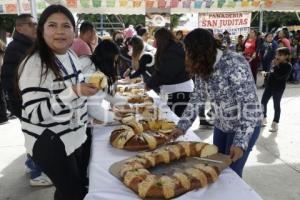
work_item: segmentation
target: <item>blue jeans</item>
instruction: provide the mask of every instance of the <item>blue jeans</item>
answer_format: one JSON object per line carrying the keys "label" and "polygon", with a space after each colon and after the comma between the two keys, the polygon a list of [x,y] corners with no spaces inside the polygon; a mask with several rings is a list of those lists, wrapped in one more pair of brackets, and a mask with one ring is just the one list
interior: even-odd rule
{"label": "blue jeans", "polygon": [[[220,153],[229,155],[230,151],[230,148],[233,142],[234,137],[235,133],[226,133],[215,127],[214,129],[213,142],[217,147],[218,145],[219,151]],[[238,160],[230,165],[230,168],[234,171],[241,177],[242,177],[243,169],[250,153],[258,138],[260,133],[260,126],[257,126],[254,130],[254,132],[249,142],[248,148],[247,149],[244,153],[242,157]]]}
{"label": "blue jeans", "polygon": [[32,157],[28,154],[27,153],[27,158],[25,162],[25,165],[30,169],[30,173],[31,179],[33,179],[37,177],[41,176],[42,171],[40,167],[36,165],[32,159]]}

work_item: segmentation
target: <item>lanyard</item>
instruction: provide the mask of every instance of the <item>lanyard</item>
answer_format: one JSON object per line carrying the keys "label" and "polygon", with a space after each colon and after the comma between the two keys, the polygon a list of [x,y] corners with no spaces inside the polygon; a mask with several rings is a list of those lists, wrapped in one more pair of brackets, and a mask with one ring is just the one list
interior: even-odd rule
{"label": "lanyard", "polygon": [[[78,72],[72,59],[69,53],[68,54],[72,68],[76,78],[76,80],[75,84],[79,83],[78,82],[79,77],[78,76]],[[63,72],[65,75],[69,75],[66,69],[59,59],[56,57],[55,61],[58,66]],[[72,83],[72,78],[71,81]]]}

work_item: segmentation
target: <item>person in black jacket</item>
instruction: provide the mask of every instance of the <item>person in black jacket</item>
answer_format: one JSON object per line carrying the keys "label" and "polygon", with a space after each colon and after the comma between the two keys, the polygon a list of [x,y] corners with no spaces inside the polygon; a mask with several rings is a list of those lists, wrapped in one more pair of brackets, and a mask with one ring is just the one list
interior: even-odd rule
{"label": "person in black jacket", "polygon": [[265,40],[261,47],[261,52],[260,50],[261,56],[261,63],[264,71],[268,72],[270,70],[273,59],[274,60],[276,53],[276,49],[278,48],[278,44],[277,43],[273,38],[273,34],[271,33],[267,33],[265,36]]}
{"label": "person in black jacket", "polygon": [[22,14],[17,17],[15,31],[13,35],[13,40],[6,49],[3,61],[2,71],[1,75],[2,85],[4,92],[8,98],[7,101],[8,106],[8,110],[14,115],[19,118],[21,117],[21,103],[18,98],[16,98],[14,90],[16,73],[16,70],[19,64],[25,57],[28,51],[33,44],[36,37],[36,23],[33,18],[30,14]]}
{"label": "person in black jacket", "polygon": [[145,82],[147,82],[151,77],[154,71],[154,61],[155,61],[153,53],[146,50],[142,38],[138,36],[134,36],[130,41],[130,43],[129,43],[132,47],[132,68],[134,69],[134,73],[130,74],[128,78],[135,78],[141,76],[142,76]]}
{"label": "person in black jacket", "polygon": [[275,60],[273,62],[273,66],[269,73],[264,71],[261,73],[266,77],[267,77],[266,87],[263,94],[261,102],[263,106],[264,112],[264,117],[263,121],[262,126],[266,126],[267,122],[266,118],[267,116],[267,105],[270,98],[273,97],[274,107],[275,111],[273,121],[271,127],[270,132],[277,132],[278,130],[278,125],[280,117],[281,110],[280,105],[281,99],[284,92],[286,86],[286,82],[290,74],[292,67],[290,63],[288,62],[290,54],[290,50],[286,47],[282,47],[277,49]]}
{"label": "person in black jacket", "polygon": [[[21,119],[22,109],[22,104],[21,99],[17,96],[15,91],[16,87],[15,82],[16,84],[17,72],[18,66],[26,56],[28,51],[33,45],[33,43],[36,38],[37,32],[36,28],[37,24],[34,19],[30,14],[22,14],[17,17],[15,31],[13,35],[13,40],[6,49],[3,61],[3,65],[1,71],[1,78],[3,90],[7,97],[7,105],[8,109],[12,114]],[[27,154],[27,159],[24,163],[30,172],[31,176],[30,183],[31,186],[47,186],[52,185],[51,180],[41,171],[40,167],[35,164],[29,154]]]}
{"label": "person in black jacket", "polygon": [[192,80],[187,72],[185,68],[185,53],[183,47],[178,43],[176,41],[175,37],[171,31],[165,28],[161,28],[156,31],[154,36],[156,41],[157,47],[155,58],[156,71],[150,79],[146,83],[146,89],[153,89],[159,87],[161,95],[168,95],[168,105],[177,116],[181,116],[188,102],[190,97],[190,93],[194,91],[194,84]]}
{"label": "person in black jacket", "polygon": [[[1,77],[0,79],[0,125],[4,124],[8,122],[8,118],[7,109],[6,103],[4,95],[2,88]],[[0,38],[0,71],[2,66],[3,60],[3,58],[5,50],[5,44]],[[0,73],[1,75],[1,70]]]}

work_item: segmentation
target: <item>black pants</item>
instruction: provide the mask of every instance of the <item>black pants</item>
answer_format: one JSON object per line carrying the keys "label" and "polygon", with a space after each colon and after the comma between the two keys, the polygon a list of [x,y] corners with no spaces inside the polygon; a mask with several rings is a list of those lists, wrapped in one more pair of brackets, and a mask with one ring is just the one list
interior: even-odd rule
{"label": "black pants", "polygon": [[87,174],[87,167],[89,162],[90,150],[91,139],[90,134],[90,129],[88,132],[88,140],[80,147],[71,154],[72,155],[67,156],[65,152],[65,148],[63,143],[60,138],[56,134],[49,130],[46,130],[38,139],[35,144],[33,150],[33,158],[34,162],[38,164],[41,168],[45,174],[47,174],[52,181],[56,189],[54,196],[54,200],[83,200],[87,192],[88,181]]}
{"label": "black pants", "polygon": [[273,97],[274,111],[274,117],[273,121],[277,123],[279,123],[281,110],[280,104],[281,100],[284,90],[275,90],[271,88],[267,87],[266,87],[263,94],[261,102],[263,106],[263,109],[264,117],[267,117],[267,107],[268,101],[269,101],[271,97]]}
{"label": "black pants", "polygon": [[7,112],[7,108],[4,94],[3,90],[2,89],[2,85],[0,80],[0,122],[4,122],[8,120]]}
{"label": "black pants", "polygon": [[257,56],[256,58],[252,60],[249,64],[250,64],[251,70],[255,83],[256,85],[257,81],[257,77],[258,69],[260,61],[259,57]]}
{"label": "black pants", "polygon": [[172,93],[168,95],[168,105],[173,112],[179,117],[181,117],[189,101],[191,93],[187,92],[175,92],[177,93]]}

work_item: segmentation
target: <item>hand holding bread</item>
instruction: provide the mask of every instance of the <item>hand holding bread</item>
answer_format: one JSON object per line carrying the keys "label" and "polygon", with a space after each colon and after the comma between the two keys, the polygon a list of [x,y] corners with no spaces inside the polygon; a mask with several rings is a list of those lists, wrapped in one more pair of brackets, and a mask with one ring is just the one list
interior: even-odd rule
{"label": "hand holding bread", "polygon": [[93,86],[99,90],[104,89],[107,85],[108,84],[107,81],[107,77],[101,72],[98,71],[94,73],[88,78],[88,83],[92,84]]}
{"label": "hand holding bread", "polygon": [[98,90],[94,85],[86,83],[78,83],[80,84],[73,85],[72,88],[75,93],[80,97],[81,96],[91,96],[97,93],[98,91]]}
{"label": "hand holding bread", "polygon": [[237,146],[231,146],[230,151],[230,157],[232,160],[234,162],[238,160],[242,157],[244,152],[243,149]]}

